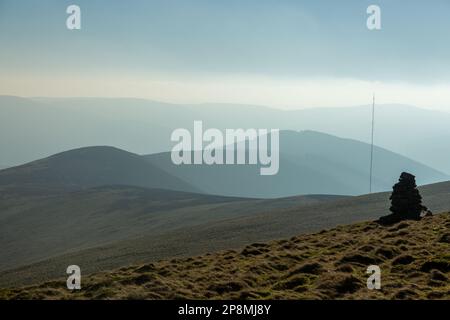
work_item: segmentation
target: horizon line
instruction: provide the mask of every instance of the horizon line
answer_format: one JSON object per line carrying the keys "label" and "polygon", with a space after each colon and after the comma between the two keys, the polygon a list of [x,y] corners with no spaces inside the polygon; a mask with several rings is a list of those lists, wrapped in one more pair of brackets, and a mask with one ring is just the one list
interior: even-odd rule
{"label": "horizon line", "polygon": [[[311,107],[309,106],[291,109],[287,108],[271,106],[259,104],[254,104],[234,102],[197,102],[193,103],[187,102],[172,102],[159,99],[154,99],[142,97],[124,96],[111,97],[105,96],[23,96],[7,94],[0,94],[0,98],[15,98],[28,100],[49,99],[57,100],[58,99],[88,99],[121,100],[130,100],[143,101],[153,103],[159,103],[178,106],[198,106],[213,105],[218,106],[222,105],[227,106],[240,106],[260,108],[286,112],[290,112],[320,109],[341,109],[364,108],[371,107],[372,103],[364,104],[352,104],[347,106],[343,105],[327,106],[319,106]],[[450,113],[449,111],[440,109],[430,108],[404,103],[384,103],[376,105],[379,107],[393,106],[413,108],[423,110],[446,113]]]}

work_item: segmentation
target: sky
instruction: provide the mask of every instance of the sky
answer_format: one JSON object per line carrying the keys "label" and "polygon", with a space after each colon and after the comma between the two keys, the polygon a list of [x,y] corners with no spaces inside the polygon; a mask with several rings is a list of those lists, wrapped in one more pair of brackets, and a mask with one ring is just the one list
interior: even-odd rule
{"label": "sky", "polygon": [[[130,1],[116,0],[0,0],[0,95],[64,97],[68,96],[133,97],[180,103],[195,103],[214,102],[254,104],[290,109],[325,106],[346,106],[370,103],[374,92],[379,103],[399,103],[450,111],[450,0],[423,1],[379,0],[304,1],[298,0],[136,0]],[[66,25],[66,8],[73,3],[81,7],[81,30],[67,30]],[[371,31],[366,27],[367,7],[376,3],[381,9],[381,30]]]}

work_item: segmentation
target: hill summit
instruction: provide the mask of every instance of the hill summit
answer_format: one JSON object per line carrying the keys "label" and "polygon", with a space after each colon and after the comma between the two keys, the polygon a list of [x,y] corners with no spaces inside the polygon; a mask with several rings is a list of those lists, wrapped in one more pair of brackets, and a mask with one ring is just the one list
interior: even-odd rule
{"label": "hill summit", "polygon": [[151,188],[160,188],[181,191],[189,191],[194,192],[198,190],[189,184],[150,164],[138,155],[111,146],[94,146],[70,150],[19,166],[0,171],[0,186],[10,186],[22,187],[31,185],[49,189],[54,186],[67,190],[72,190],[109,185],[128,185]]}

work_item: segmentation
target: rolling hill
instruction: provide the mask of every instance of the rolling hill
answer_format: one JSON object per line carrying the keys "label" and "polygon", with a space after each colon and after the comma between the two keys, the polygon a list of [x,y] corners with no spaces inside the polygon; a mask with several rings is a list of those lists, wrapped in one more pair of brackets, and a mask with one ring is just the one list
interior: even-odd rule
{"label": "rolling hill", "polygon": [[159,188],[195,192],[201,191],[186,182],[158,168],[151,165],[135,154],[111,147],[86,147],[60,153],[52,156],[23,165],[0,171],[0,188],[14,190],[31,188],[49,190],[75,190],[105,185],[129,185],[152,188]]}
{"label": "rolling hill", "polygon": [[[181,259],[173,259],[139,265],[125,266],[119,269],[83,277],[81,290],[72,292],[66,289],[65,277],[30,287],[7,289],[0,289],[0,298],[5,299],[386,299],[450,299],[450,214],[446,213],[416,221],[406,221],[387,227],[374,222],[368,222],[339,227],[314,234],[302,235],[266,243],[253,243],[237,250],[229,250]],[[377,264],[382,271],[381,290],[367,290],[367,266]]]}
{"label": "rolling hill", "polygon": [[[326,134],[310,131],[297,132],[293,131],[280,131],[280,168],[278,174],[271,176],[260,176],[259,171],[260,165],[174,165],[171,160],[170,153],[163,153],[145,156],[151,164],[183,180],[187,181],[201,190],[208,190],[208,193],[231,196],[270,198],[292,196],[300,194],[330,194],[353,195],[366,194],[369,190],[368,182],[369,176],[370,148],[368,144],[353,140],[340,138]],[[407,158],[384,149],[376,147],[374,152],[376,164],[374,168],[373,191],[388,191],[396,181],[398,174],[403,171],[414,172],[418,180],[418,184],[428,184],[450,179],[447,175]]]}

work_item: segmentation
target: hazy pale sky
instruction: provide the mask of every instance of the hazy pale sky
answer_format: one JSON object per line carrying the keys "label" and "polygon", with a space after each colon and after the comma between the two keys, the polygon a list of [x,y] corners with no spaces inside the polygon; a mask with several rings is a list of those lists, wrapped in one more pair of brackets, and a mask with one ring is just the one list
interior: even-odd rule
{"label": "hazy pale sky", "polygon": [[[450,1],[443,0],[377,1],[354,0],[340,1],[258,0],[145,0],[122,1],[116,0],[45,0],[37,1],[15,0],[0,0],[0,94],[27,96],[71,96],[136,97],[181,103],[226,102],[257,104],[285,108],[369,104],[374,90],[380,103],[400,103],[450,111]],[[66,27],[66,7],[74,3],[81,7],[82,30],[69,31]],[[367,8],[371,3],[381,6],[382,31],[369,31],[366,26]]]}

